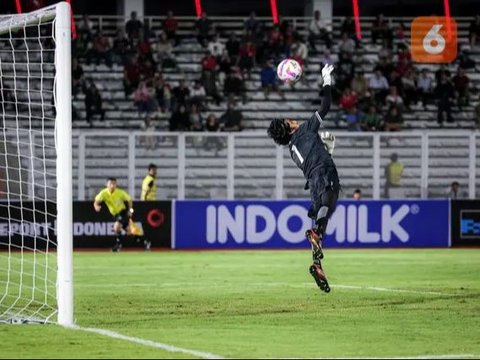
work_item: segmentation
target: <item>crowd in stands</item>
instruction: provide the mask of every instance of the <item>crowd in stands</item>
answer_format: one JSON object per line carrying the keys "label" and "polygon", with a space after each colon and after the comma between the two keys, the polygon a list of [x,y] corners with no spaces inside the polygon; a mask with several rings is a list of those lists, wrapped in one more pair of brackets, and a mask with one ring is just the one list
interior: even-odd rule
{"label": "crowd in stands", "polygon": [[[321,65],[334,63],[334,98],[340,109],[335,121],[339,125],[344,122],[350,131],[402,131],[404,114],[410,112],[413,108],[435,106],[439,125],[455,121],[451,107],[461,110],[470,103],[472,89],[471,82],[464,70],[476,67],[467,51],[461,51],[456,61],[457,71],[453,75],[443,66],[433,74],[426,68],[414,67],[405,36],[404,24],[392,27],[388,19],[379,14],[371,28],[371,43],[379,45],[378,58],[372,75],[367,78],[360,62],[362,41],[357,38],[353,18],[345,18],[340,27],[340,38],[335,38],[328,23],[322,19],[320,11],[316,11],[308,26],[308,36],[303,37],[289,20],[283,20],[268,28],[258,19],[253,11],[245,21],[243,35],[240,39],[233,32],[227,37],[204,11],[196,22],[194,35],[205,54],[200,61],[201,71],[191,84],[183,80],[174,85],[165,80],[162,74],[169,69],[176,69],[177,63],[173,50],[183,39],[177,32],[179,22],[169,10],[160,31],[154,32],[132,12],[124,28],[119,30],[115,38],[106,37],[100,30],[95,31],[91,21],[85,15],[77,27],[78,38],[73,42],[73,94],[85,93],[86,119],[92,127],[92,119],[97,115],[102,121],[105,116],[101,95],[94,82],[86,78],[78,59],[83,59],[87,63],[104,63],[109,67],[116,63],[124,68],[124,87],[125,99],[129,99],[138,111],[139,117],[145,120],[144,128],[154,129],[155,116],[159,113],[168,114],[170,131],[239,131],[243,129],[242,114],[238,109],[238,102],[248,103],[246,80],[252,78],[252,71],[260,70],[259,88],[268,100],[273,92],[285,99],[284,87],[277,78],[275,64],[285,57],[296,58],[308,73],[309,54],[320,55]],[[476,16],[469,29],[470,46],[476,46],[480,41],[480,16]],[[209,110],[211,104],[224,107],[225,111],[218,119]],[[474,114],[480,127],[480,105],[476,105]],[[319,82],[320,96],[323,88]],[[219,146],[216,142],[207,146]],[[304,76],[302,82],[308,83]]]}

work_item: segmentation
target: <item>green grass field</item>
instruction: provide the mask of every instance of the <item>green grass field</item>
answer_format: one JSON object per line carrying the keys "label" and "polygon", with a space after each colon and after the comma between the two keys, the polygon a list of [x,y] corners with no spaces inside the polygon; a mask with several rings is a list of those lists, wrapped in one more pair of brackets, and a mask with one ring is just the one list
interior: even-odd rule
{"label": "green grass field", "polygon": [[[310,251],[271,251],[111,253],[75,253],[75,315],[78,326],[107,329],[124,335],[233,358],[284,357],[389,357],[446,356],[480,357],[480,249],[411,250],[327,250],[324,266],[332,286],[331,294],[319,292],[308,272]],[[193,357],[187,354],[174,353],[148,346],[77,330],[65,329],[52,325],[0,325],[0,358],[152,358]],[[394,289],[406,291],[388,291],[384,289]]]}

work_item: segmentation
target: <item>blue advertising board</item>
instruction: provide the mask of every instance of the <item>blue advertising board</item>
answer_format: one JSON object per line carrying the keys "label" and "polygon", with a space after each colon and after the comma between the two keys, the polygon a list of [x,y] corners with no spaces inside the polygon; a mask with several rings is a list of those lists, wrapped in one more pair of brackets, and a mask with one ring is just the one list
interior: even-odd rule
{"label": "blue advertising board", "polygon": [[[172,247],[177,249],[294,248],[306,248],[310,246],[304,235],[306,230],[312,227],[312,221],[307,214],[310,203],[306,201],[174,201],[174,230],[172,236]],[[329,221],[324,247],[329,248],[425,247],[449,247],[449,200],[401,200],[371,201],[339,201],[336,210]]]}

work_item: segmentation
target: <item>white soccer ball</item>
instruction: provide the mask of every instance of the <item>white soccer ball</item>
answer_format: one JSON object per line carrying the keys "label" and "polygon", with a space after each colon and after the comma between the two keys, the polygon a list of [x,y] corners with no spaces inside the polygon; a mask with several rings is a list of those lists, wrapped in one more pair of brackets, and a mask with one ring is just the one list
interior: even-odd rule
{"label": "white soccer ball", "polygon": [[301,78],[302,72],[302,68],[300,64],[296,60],[292,59],[285,59],[278,64],[277,69],[277,74],[280,80],[284,82],[291,83],[297,82]]}

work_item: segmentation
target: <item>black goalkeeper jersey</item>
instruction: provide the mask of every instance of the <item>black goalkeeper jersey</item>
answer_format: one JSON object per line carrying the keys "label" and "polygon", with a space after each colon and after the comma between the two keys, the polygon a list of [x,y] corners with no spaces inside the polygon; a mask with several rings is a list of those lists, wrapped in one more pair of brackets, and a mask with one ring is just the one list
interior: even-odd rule
{"label": "black goalkeeper jersey", "polygon": [[308,121],[301,124],[297,130],[293,134],[289,144],[291,156],[297,167],[301,169],[306,179],[310,178],[314,169],[320,167],[335,167],[333,160],[327,149],[326,145],[322,141],[318,133],[320,127],[320,123],[323,121],[322,116],[325,116],[329,109],[331,99],[330,94],[330,86],[324,86],[325,97],[320,110],[315,112]]}

